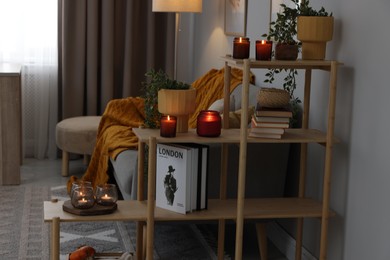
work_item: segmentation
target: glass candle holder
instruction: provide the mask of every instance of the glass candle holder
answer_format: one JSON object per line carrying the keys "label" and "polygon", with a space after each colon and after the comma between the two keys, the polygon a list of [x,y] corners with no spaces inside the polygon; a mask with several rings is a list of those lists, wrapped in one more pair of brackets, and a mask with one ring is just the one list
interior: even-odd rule
{"label": "glass candle holder", "polygon": [[90,181],[86,181],[78,180],[73,182],[72,181],[72,185],[71,190],[69,196],[70,194],[70,198],[72,198],[74,190],[76,189],[74,188],[87,187],[91,187],[92,189],[92,183]]}
{"label": "glass candle holder", "polygon": [[102,185],[98,185],[96,188],[96,194],[95,192],[96,200],[97,204],[105,206],[111,206],[115,204],[118,198],[118,196],[117,189],[115,184],[106,184]]}
{"label": "glass candle holder", "polygon": [[256,60],[271,60],[272,54],[272,41],[260,40],[262,41],[258,40],[257,42],[256,40]]}
{"label": "glass candle holder", "polygon": [[233,43],[233,58],[236,59],[245,59],[249,58],[250,42],[249,38],[243,37],[235,37]]}
{"label": "glass candle holder", "polygon": [[75,208],[82,209],[87,209],[93,207],[95,201],[93,188],[88,186],[81,186],[83,187],[78,187],[74,189],[73,194],[71,199],[71,203]]}
{"label": "glass candle holder", "polygon": [[218,111],[210,110],[202,110],[199,114],[197,118],[197,133],[199,136],[206,137],[216,137],[220,136],[221,132],[221,126],[222,126],[220,113]]}
{"label": "glass candle holder", "polygon": [[165,137],[175,137],[176,135],[176,129],[177,119],[175,116],[165,115],[167,116],[162,116],[160,122],[160,136]]}

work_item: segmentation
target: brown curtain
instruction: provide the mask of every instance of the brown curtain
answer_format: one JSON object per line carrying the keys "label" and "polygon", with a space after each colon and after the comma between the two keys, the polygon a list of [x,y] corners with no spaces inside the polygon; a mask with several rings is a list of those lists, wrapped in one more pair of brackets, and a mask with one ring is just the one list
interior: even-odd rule
{"label": "brown curtain", "polygon": [[166,71],[169,75],[173,75],[174,47],[174,14],[158,13],[152,13],[152,0],[59,0],[59,34],[59,97],[60,119],[76,116],[87,115],[101,115],[109,101],[113,99],[140,95],[145,73],[151,69]]}

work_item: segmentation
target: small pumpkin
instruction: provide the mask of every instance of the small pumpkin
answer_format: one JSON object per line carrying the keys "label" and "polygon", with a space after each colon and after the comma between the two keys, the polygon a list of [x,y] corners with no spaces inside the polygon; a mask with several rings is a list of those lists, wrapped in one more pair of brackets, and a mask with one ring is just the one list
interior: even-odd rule
{"label": "small pumpkin", "polygon": [[73,252],[69,254],[69,260],[93,260],[96,252],[94,248],[90,246],[82,246]]}

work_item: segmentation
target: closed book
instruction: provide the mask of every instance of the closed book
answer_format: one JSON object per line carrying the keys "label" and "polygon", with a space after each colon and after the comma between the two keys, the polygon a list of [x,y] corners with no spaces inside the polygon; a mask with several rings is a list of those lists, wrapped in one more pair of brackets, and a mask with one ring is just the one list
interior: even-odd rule
{"label": "closed book", "polygon": [[[190,186],[194,188],[192,194],[194,196],[196,196],[196,206],[194,209],[194,205],[192,205],[193,209],[200,210],[207,208],[207,195],[208,163],[208,153],[209,147],[208,145],[193,143],[183,143],[183,145],[191,147],[196,150],[197,155],[197,167],[193,167],[193,169],[197,168],[197,176],[195,179],[193,175],[193,184]],[[194,184],[196,180],[196,186]]]}
{"label": "closed book", "polygon": [[257,127],[274,128],[289,128],[289,123],[277,123],[261,122],[257,122],[253,116],[252,118],[251,127]]}
{"label": "closed book", "polygon": [[264,123],[283,123],[283,124],[291,122],[289,117],[280,117],[262,116],[255,116],[254,114],[253,118],[257,121],[255,122]]}
{"label": "closed book", "polygon": [[165,144],[157,144],[156,167],[156,206],[162,208],[183,214],[191,210],[191,189],[189,189],[191,183],[192,159],[192,150],[188,147]]}
{"label": "closed book", "polygon": [[250,132],[256,133],[260,133],[277,134],[282,134],[286,131],[285,130],[284,128],[280,128],[262,127],[253,127],[253,121],[251,124]]}
{"label": "closed book", "polygon": [[292,117],[292,112],[290,107],[278,108],[272,108],[257,106],[255,114],[257,116],[261,116],[280,117]]}
{"label": "closed book", "polygon": [[282,135],[283,134],[275,134],[261,133],[249,132],[248,136],[250,137],[261,138],[279,139],[281,139]]}

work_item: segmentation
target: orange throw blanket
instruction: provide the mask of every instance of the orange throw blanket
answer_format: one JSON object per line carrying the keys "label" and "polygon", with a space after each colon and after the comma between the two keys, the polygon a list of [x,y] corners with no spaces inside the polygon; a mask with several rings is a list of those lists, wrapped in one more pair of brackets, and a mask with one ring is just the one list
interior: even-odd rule
{"label": "orange throw blanket", "polygon": [[[138,149],[138,139],[131,129],[143,125],[145,119],[144,102],[143,98],[128,97],[129,98],[111,100],[108,104],[102,117],[99,126],[96,143],[88,168],[82,178],[82,180],[91,181],[94,187],[98,185],[105,184],[109,178],[107,173],[109,157],[115,159],[118,154],[127,149]],[[213,69],[195,81],[191,86],[197,89],[196,100],[196,110],[191,116],[189,120],[189,128],[196,128],[196,118],[200,111],[206,109],[215,101],[223,97],[224,83],[224,69],[219,70]],[[231,82],[230,93],[242,82],[243,74],[241,70],[233,68],[231,70]],[[77,176],[70,176],[67,187],[69,193],[73,182],[77,180]],[[251,83],[255,78],[251,76]]]}
{"label": "orange throw blanket", "polygon": [[[138,149],[138,139],[133,132],[132,128],[137,128],[144,124],[145,117],[144,104],[144,99],[137,97],[131,97],[127,98],[110,100],[101,119],[98,130],[96,144],[88,167],[81,180],[91,181],[94,187],[107,183],[109,177],[107,173],[108,163],[109,158],[116,158],[117,155],[124,150],[129,149]],[[67,187],[69,192],[73,181],[77,180],[77,176],[70,176]]]}

